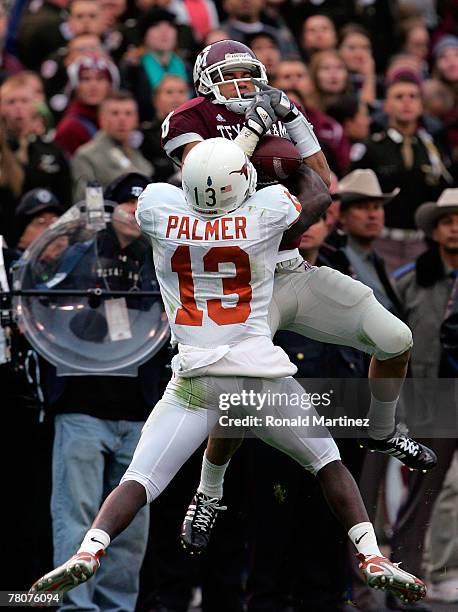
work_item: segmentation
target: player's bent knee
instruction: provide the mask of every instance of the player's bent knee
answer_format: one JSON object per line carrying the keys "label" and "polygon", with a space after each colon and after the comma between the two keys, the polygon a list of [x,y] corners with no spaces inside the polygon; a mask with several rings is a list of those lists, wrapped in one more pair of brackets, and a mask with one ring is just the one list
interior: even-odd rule
{"label": "player's bent knee", "polygon": [[148,504],[158,497],[163,490],[150,480],[151,479],[144,475],[134,471],[128,469],[122,478],[120,484],[127,481],[134,481],[140,484],[145,488],[146,496],[146,503]]}
{"label": "player's bent knee", "polygon": [[377,357],[375,358],[379,361],[383,361],[386,362],[390,361],[392,364],[396,364],[400,366],[404,366],[408,363],[410,356],[410,349],[409,349],[398,355],[390,357],[388,357],[385,359],[380,359]]}
{"label": "player's bent knee", "polygon": [[374,348],[373,354],[378,360],[383,361],[397,357],[406,354],[406,359],[413,344],[412,333],[408,326],[382,306],[379,302],[375,301],[373,307],[368,310],[365,315],[362,324],[362,330]]}
{"label": "player's bent knee", "polygon": [[336,461],[341,461],[340,453],[338,448],[333,439],[329,438],[329,443],[326,450],[320,454],[320,456],[315,458],[309,465],[308,470],[316,477],[319,471],[329,464]]}

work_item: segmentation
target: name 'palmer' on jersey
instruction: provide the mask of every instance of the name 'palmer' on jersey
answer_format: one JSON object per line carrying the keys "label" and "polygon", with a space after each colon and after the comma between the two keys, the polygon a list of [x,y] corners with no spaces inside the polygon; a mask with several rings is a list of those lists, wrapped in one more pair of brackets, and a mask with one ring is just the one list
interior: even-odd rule
{"label": "name 'palmer' on jersey", "polygon": [[181,344],[204,348],[212,348],[222,345],[233,345],[252,336],[272,336],[267,321],[267,313],[272,294],[276,256],[283,232],[297,220],[301,208],[299,203],[284,186],[275,185],[262,189],[251,196],[235,211],[213,219],[191,210],[181,189],[167,184],[156,183],[148,186],[139,199],[137,218],[142,229],[151,239],[156,270],[172,332],[173,340]]}

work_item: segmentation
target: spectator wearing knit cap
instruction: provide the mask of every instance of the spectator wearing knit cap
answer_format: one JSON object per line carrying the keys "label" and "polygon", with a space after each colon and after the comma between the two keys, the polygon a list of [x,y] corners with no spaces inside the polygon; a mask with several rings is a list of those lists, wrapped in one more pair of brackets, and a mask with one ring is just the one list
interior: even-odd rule
{"label": "spectator wearing knit cap", "polygon": [[50,109],[57,124],[62,117],[70,102],[73,94],[73,89],[68,75],[67,68],[70,64],[74,63],[78,57],[92,53],[100,56],[107,57],[107,54],[102,45],[100,37],[94,34],[80,34],[71,39],[67,45],[48,56],[42,64],[40,70],[40,76],[44,86],[46,95]]}
{"label": "spectator wearing knit cap", "polygon": [[129,56],[123,70],[123,79],[125,87],[132,91],[139,104],[140,116],[142,120],[152,119],[150,100],[156,89],[164,77],[168,75],[176,75],[187,81],[189,80],[187,69],[183,61],[176,53],[177,41],[177,25],[173,14],[163,9],[151,9],[143,17],[139,25],[143,38],[143,46],[138,51],[137,61],[133,53]]}
{"label": "spectator wearing knit cap", "polygon": [[74,90],[74,97],[56,129],[56,140],[71,158],[78,148],[93,138],[99,129],[98,110],[101,103],[112,89],[117,89],[119,85],[119,74],[115,65],[109,60],[94,54],[87,54],[76,59],[67,69],[70,82]]}

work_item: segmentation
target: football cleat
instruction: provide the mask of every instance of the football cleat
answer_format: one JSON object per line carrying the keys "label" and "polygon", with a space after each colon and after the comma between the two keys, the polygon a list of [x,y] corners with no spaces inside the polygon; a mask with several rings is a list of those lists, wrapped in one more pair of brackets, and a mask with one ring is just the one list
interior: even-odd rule
{"label": "football cleat", "polygon": [[196,554],[200,554],[208,545],[210,538],[212,529],[217,517],[218,512],[226,510],[228,507],[218,505],[221,500],[218,498],[208,496],[200,492],[197,492],[188,508],[181,530],[181,539],[183,546],[191,555]]}
{"label": "football cleat", "polygon": [[78,586],[92,577],[100,566],[99,558],[106,553],[102,550],[95,554],[87,552],[80,552],[71,557],[68,561],[46,574],[34,583],[28,593],[38,593],[55,592],[64,593]]}
{"label": "football cleat", "polygon": [[366,438],[360,438],[359,441],[361,448],[366,448],[373,452],[375,451],[387,454],[397,459],[412,470],[420,470],[426,472],[434,468],[437,464],[437,456],[433,450],[409,437],[406,433],[397,428],[392,435],[386,439],[378,440],[370,437]]}
{"label": "football cleat", "polygon": [[397,597],[403,602],[410,603],[416,602],[424,598],[426,594],[426,586],[422,581],[413,575],[399,568],[399,563],[394,563],[385,557],[374,555],[366,555],[359,553],[356,555],[359,562],[359,567],[366,579],[367,584],[374,589],[380,589],[392,594]]}

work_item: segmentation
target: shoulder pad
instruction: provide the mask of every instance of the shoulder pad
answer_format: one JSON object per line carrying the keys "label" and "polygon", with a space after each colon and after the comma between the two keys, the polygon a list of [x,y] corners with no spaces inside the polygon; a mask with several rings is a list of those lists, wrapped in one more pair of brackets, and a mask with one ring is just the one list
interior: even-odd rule
{"label": "shoulder pad", "polygon": [[414,261],[406,264],[405,264],[397,269],[392,273],[392,278],[396,280],[397,280],[409,272],[416,269],[416,262]]}

